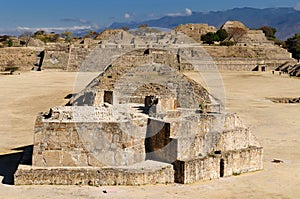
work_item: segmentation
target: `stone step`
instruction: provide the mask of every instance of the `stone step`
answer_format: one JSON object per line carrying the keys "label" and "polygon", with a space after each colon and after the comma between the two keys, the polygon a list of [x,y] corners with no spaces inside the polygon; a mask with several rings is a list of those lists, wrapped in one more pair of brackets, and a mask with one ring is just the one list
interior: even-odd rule
{"label": "stone step", "polygon": [[134,186],[150,184],[159,184],[174,183],[174,174],[173,165],[148,160],[131,166],[115,167],[101,167],[103,168],[95,167],[37,167],[20,165],[15,175],[15,185],[88,185],[92,186],[113,185],[125,185]]}

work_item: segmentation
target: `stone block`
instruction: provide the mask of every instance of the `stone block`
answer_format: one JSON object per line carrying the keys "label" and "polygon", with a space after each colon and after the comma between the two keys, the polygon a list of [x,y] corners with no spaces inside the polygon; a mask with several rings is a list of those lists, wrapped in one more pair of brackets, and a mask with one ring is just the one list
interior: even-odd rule
{"label": "stone block", "polygon": [[45,163],[45,166],[48,167],[52,167],[61,166],[61,153],[60,151],[50,150],[47,150],[43,151],[42,155],[44,159]]}
{"label": "stone block", "polygon": [[69,151],[62,151],[61,154],[61,166],[76,166],[75,161],[72,156],[71,156]]}
{"label": "stone block", "polygon": [[86,166],[88,166],[88,157],[87,153],[83,153],[82,150],[78,149],[73,151],[68,152],[70,156],[74,162],[77,167]]}
{"label": "stone block", "polygon": [[33,159],[32,163],[33,161],[33,166],[37,166],[40,167],[47,166],[45,161],[44,159],[44,155],[43,157],[42,153],[40,154],[35,154],[33,155]]}

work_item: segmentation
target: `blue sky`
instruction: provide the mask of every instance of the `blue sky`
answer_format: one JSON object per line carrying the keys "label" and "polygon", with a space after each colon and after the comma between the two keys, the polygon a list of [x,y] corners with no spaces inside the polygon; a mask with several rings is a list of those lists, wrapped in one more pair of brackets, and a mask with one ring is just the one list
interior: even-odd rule
{"label": "blue sky", "polygon": [[104,0],[49,0],[0,0],[1,4],[0,19],[0,34],[7,31],[19,28],[21,30],[34,28],[38,29],[42,28],[47,30],[52,28],[54,31],[67,27],[75,29],[83,27],[87,27],[96,28],[110,25],[112,22],[135,21],[157,18],[168,15],[174,16],[179,15],[189,15],[193,11],[201,11],[224,10],[231,9],[237,7],[252,7],[256,8],[277,7],[297,7],[300,11],[300,0],[216,0],[212,1],[196,0]]}

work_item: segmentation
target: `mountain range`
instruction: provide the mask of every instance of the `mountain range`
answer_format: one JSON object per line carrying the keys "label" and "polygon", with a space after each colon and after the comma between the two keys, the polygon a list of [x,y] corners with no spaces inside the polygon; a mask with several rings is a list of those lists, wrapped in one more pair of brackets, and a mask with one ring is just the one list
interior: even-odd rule
{"label": "mountain range", "polygon": [[207,24],[220,28],[222,24],[229,20],[235,20],[239,21],[243,23],[249,28],[253,29],[257,29],[263,26],[270,26],[277,29],[276,37],[283,40],[294,35],[296,33],[300,34],[300,11],[293,8],[267,8],[261,9],[245,7],[246,8],[235,8],[230,10],[222,11],[200,12],[192,12],[192,14],[188,16],[165,16],[161,18],[157,19],[143,21],[139,22],[119,23],[114,23],[108,28],[119,28],[123,27],[136,28],[142,24],[146,24],[151,27],[171,28],[171,29],[181,24],[194,23],[203,23]]}

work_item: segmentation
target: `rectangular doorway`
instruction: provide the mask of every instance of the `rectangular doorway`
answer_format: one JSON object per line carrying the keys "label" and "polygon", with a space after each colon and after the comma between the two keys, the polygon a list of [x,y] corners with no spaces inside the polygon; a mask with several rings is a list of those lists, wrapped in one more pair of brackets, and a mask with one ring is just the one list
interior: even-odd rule
{"label": "rectangular doorway", "polygon": [[113,91],[104,91],[104,103],[106,103],[113,104]]}

